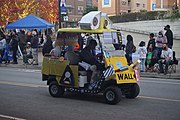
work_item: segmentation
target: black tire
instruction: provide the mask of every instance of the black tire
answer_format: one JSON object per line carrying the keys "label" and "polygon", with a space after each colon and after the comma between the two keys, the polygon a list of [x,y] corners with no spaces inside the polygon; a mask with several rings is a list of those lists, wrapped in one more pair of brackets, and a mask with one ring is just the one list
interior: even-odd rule
{"label": "black tire", "polygon": [[49,85],[49,92],[51,96],[56,97],[62,97],[64,93],[64,89],[59,85],[58,85],[57,81],[52,81]]}
{"label": "black tire", "polygon": [[121,99],[122,95],[121,89],[116,86],[110,86],[106,88],[103,95],[105,99],[106,103],[113,105],[119,103]]}
{"label": "black tire", "polygon": [[125,97],[130,99],[134,99],[135,98],[139,95],[140,89],[138,84],[136,83],[134,84],[132,84],[129,89],[127,93],[125,93]]}

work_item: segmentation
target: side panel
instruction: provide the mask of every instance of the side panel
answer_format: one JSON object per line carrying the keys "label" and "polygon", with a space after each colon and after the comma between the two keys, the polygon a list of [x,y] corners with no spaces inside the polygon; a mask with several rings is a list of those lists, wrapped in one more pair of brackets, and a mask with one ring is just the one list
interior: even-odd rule
{"label": "side panel", "polygon": [[75,87],[78,87],[78,65],[70,65],[70,67],[73,73],[75,85]]}
{"label": "side panel", "polygon": [[49,75],[51,75],[62,76],[67,65],[69,65],[69,61],[65,60],[63,61],[59,61],[59,59],[53,59],[46,57],[43,58],[42,69],[42,74]]}

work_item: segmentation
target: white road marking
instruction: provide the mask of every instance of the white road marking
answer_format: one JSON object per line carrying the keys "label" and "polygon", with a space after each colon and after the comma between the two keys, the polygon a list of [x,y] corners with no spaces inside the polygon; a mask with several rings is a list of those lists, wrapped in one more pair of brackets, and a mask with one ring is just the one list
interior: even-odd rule
{"label": "white road marking", "polygon": [[171,81],[180,82],[180,80],[175,79],[177,80],[174,79],[170,79],[158,78],[146,78],[144,77],[139,80],[141,81],[146,81],[144,80],[143,79],[147,79],[145,80],[150,80],[155,81],[153,80],[160,81]]}
{"label": "white road marking", "polygon": [[172,102],[176,102],[180,103],[180,100],[173,99],[161,98],[155,97],[143,96],[137,96],[140,98],[150,99],[159,100],[168,101]]}
{"label": "white road marking", "polygon": [[0,114],[0,118],[4,118],[14,120],[26,120],[26,119],[14,117],[5,115]]}

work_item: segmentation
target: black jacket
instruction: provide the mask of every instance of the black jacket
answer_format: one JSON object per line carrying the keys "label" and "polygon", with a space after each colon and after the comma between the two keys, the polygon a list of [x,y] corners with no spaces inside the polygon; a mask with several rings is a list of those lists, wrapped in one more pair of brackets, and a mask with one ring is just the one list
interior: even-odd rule
{"label": "black jacket", "polygon": [[171,30],[169,30],[171,29],[167,30],[165,34],[167,38],[168,44],[168,45],[173,46],[173,34]]}
{"label": "black jacket", "polygon": [[18,48],[18,39],[16,35],[13,35],[11,39],[10,45],[12,50],[17,50]]}
{"label": "black jacket", "polygon": [[50,39],[48,40],[47,41],[43,46],[42,51],[43,57],[46,53],[50,53],[50,52],[53,48],[52,44],[52,40]]}
{"label": "black jacket", "polygon": [[155,48],[155,39],[154,38],[148,41],[147,49],[147,51],[152,43],[152,52]]}
{"label": "black jacket", "polygon": [[37,37],[36,35],[32,37],[31,40],[31,47],[34,48],[38,48],[38,44],[39,42],[38,35]]}

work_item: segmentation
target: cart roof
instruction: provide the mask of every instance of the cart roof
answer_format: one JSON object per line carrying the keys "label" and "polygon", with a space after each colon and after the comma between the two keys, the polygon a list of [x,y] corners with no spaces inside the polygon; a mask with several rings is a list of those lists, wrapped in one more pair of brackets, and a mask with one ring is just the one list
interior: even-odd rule
{"label": "cart roof", "polygon": [[74,28],[62,28],[57,31],[60,32],[67,32],[82,33],[92,33],[103,34],[103,32],[118,32],[116,30],[110,29],[104,27],[105,23],[105,20],[103,16],[101,19],[100,25],[98,29],[88,29]]}

